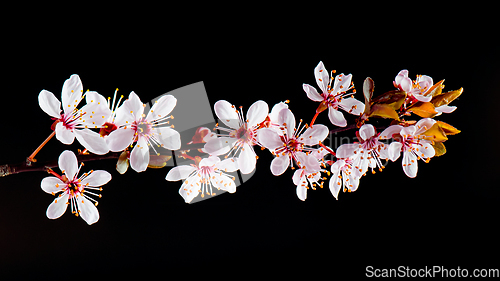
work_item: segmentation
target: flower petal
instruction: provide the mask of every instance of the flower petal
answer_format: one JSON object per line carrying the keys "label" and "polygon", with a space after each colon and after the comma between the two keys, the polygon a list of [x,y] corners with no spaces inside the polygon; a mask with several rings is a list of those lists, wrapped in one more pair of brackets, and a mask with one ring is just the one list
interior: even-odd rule
{"label": "flower petal", "polygon": [[89,128],[96,128],[101,127],[104,123],[109,121],[111,115],[111,111],[106,105],[99,102],[101,104],[95,103],[88,104],[82,107],[80,110],[83,114],[78,122],[80,124]]}
{"label": "flower petal", "polygon": [[408,70],[404,69],[405,70],[401,70],[395,78],[395,84],[399,85],[401,82],[403,78],[407,78],[408,76]]}
{"label": "flower petal", "polygon": [[412,96],[419,101],[424,102],[430,102],[432,98],[432,96],[429,96],[427,97],[420,94],[413,93]]}
{"label": "flower petal", "polygon": [[343,179],[339,178],[340,173],[340,169],[338,172],[334,172],[331,177],[329,183],[329,187],[330,191],[335,198],[336,199],[338,200],[338,194],[342,187],[342,180]]}
{"label": "flower petal", "polygon": [[180,149],[181,145],[181,141],[180,134],[175,130],[169,127],[155,127],[153,131],[155,137],[158,141],[161,144],[167,149],[172,150],[176,150]]}
{"label": "flower petal", "polygon": [[42,90],[38,96],[39,104],[42,110],[49,115],[56,118],[60,118],[61,106],[61,102],[56,98],[54,94],[49,91],[45,90]]}
{"label": "flower petal", "polygon": [[78,163],[77,158],[73,152],[68,150],[64,150],[60,155],[58,161],[58,165],[61,171],[64,171],[66,177],[70,180],[74,179],[77,173],[78,169]]}
{"label": "flower petal", "polygon": [[297,185],[297,186],[306,181],[305,178],[305,170],[303,169],[297,169],[294,173],[292,177],[292,180],[295,185]]}
{"label": "flower petal", "polygon": [[83,196],[79,196],[76,200],[77,204],[77,206],[80,212],[79,213],[82,219],[89,225],[93,224],[99,220],[99,213],[94,203]]}
{"label": "flower petal", "polygon": [[359,144],[344,144],[337,148],[336,155],[337,158],[347,158],[351,157],[355,155],[355,151],[359,148]]}
{"label": "flower petal", "polygon": [[161,99],[156,100],[151,109],[147,115],[146,120],[147,122],[151,122],[155,120],[157,120],[161,118],[167,117],[176,105],[177,104],[177,100],[174,96],[170,95],[165,95],[160,98]]}
{"label": "flower petal", "polygon": [[198,196],[200,188],[196,186],[192,183],[199,182],[197,183],[201,182],[199,180],[200,178],[192,176],[185,181],[184,182],[179,190],[179,194],[182,196],[186,203],[190,203],[194,198]]}
{"label": "flower petal", "polygon": [[219,162],[214,166],[218,169],[227,172],[233,172],[237,170],[238,170],[238,165],[236,160],[232,158],[229,158]]}
{"label": "flower petal", "polygon": [[211,173],[210,176],[210,181],[214,187],[223,190],[233,193],[236,191],[236,185],[232,179],[227,176],[218,174],[216,173]]}
{"label": "flower petal", "polygon": [[239,169],[242,174],[248,174],[252,172],[255,168],[256,164],[256,155],[253,149],[250,145],[246,144],[244,144],[242,148],[238,158],[237,159]]}
{"label": "flower petal", "polygon": [[188,165],[180,165],[182,166],[177,166],[173,168],[168,172],[166,177],[165,179],[169,181],[177,181],[182,179],[186,179],[190,174],[196,170],[196,168],[192,166]]}
{"label": "flower petal", "polygon": [[96,105],[101,105],[109,109],[108,103],[105,97],[95,91],[87,91],[85,94],[86,104],[89,105],[93,105],[98,106]]}
{"label": "flower petal", "polygon": [[43,179],[41,183],[41,187],[43,191],[50,194],[59,192],[60,191],[66,186],[63,181],[56,177],[47,177]]}
{"label": "flower petal", "polygon": [[273,175],[277,176],[283,174],[286,170],[290,164],[289,156],[288,155],[284,155],[286,156],[275,157],[271,163],[271,171]]}
{"label": "flower petal", "polygon": [[92,131],[88,129],[84,129],[80,130],[74,130],[75,135],[80,144],[90,151],[92,153],[99,155],[103,155],[109,152],[108,146],[105,140],[99,133]]}
{"label": "flower petal", "polygon": [[329,119],[331,122],[333,124],[340,127],[344,127],[347,126],[347,122],[342,114],[343,113],[331,107],[329,107],[329,111],[328,113]]}
{"label": "flower petal", "polygon": [[330,168],[332,173],[339,173],[344,166],[346,165],[346,161],[342,159],[339,159],[333,163]]}
{"label": "flower petal", "polygon": [[376,131],[373,125],[369,124],[364,124],[359,130],[359,134],[361,138],[365,141],[374,136],[375,136],[376,132]]}
{"label": "flower petal", "polygon": [[320,102],[323,101],[323,97],[319,94],[315,88],[308,84],[303,84],[303,89],[306,93],[309,99]]}
{"label": "flower petal", "polygon": [[130,165],[135,171],[140,172],[144,171],[146,170],[149,163],[149,148],[146,141],[145,137],[140,137],[131,153],[130,158]]}
{"label": "flower petal", "polygon": [[409,92],[412,90],[412,82],[410,78],[406,77],[401,77],[403,78],[400,78],[399,88],[404,91],[408,93]]}
{"label": "flower petal", "polygon": [[394,134],[399,134],[400,132],[403,128],[403,126],[399,125],[391,125],[382,132],[379,136],[379,138],[383,140],[392,138]]}
{"label": "flower petal", "polygon": [[403,136],[411,136],[415,135],[415,133],[417,129],[415,125],[410,126],[406,127],[405,127],[401,129],[400,134]]}
{"label": "flower petal", "polygon": [[[402,143],[400,142],[392,142],[388,147],[386,151],[387,155],[387,159],[388,159],[394,162],[395,161],[400,157],[402,147]],[[381,157],[384,154],[382,153],[384,150],[381,150]]]}
{"label": "flower petal", "polygon": [[356,177],[360,177],[366,173],[370,160],[367,158],[371,155],[369,155],[369,151],[365,150],[364,149],[362,154],[361,152],[353,159],[353,163],[352,166],[354,167],[353,172],[354,176]]}
{"label": "flower petal", "polygon": [[364,112],[365,107],[364,103],[354,98],[345,98],[340,101],[340,107],[349,113],[355,115],[359,115],[363,112]]}
{"label": "flower petal", "polygon": [[259,143],[263,145],[264,147],[268,149],[273,150],[281,146],[283,146],[283,142],[276,131],[272,129],[266,128],[261,128],[263,129],[258,130],[257,138],[258,138]]}
{"label": "flower petal", "polygon": [[337,75],[334,80],[334,84],[331,92],[333,95],[337,95],[338,94],[346,91],[347,88],[348,90],[351,84],[352,74],[345,75],[342,73],[338,75]]}
{"label": "flower petal", "polygon": [[295,130],[296,121],[295,120],[294,114],[288,109],[284,109],[282,110],[281,110],[278,116],[278,124],[281,126],[285,126],[287,130],[287,136],[290,137],[294,134]]}
{"label": "flower petal", "polygon": [[261,123],[265,120],[269,113],[269,109],[268,105],[265,101],[259,100],[252,104],[248,110],[247,115],[248,125],[249,127],[253,127]]}
{"label": "flower petal", "polygon": [[122,106],[126,105],[125,109],[129,110],[128,112],[133,115],[135,121],[136,120],[140,120],[142,117],[143,112],[144,114],[144,107],[142,102],[138,96],[133,90],[129,95],[129,98],[124,102]]}
{"label": "flower petal", "polygon": [[198,165],[200,168],[204,166],[211,167],[215,165],[219,162],[220,162],[220,158],[216,156],[210,156],[206,158],[204,158],[200,161]]}
{"label": "flower petal", "polygon": [[346,188],[352,192],[356,191],[358,189],[359,185],[359,180],[360,178],[353,175],[355,174],[351,173],[348,174],[343,171],[342,173],[343,175],[344,180],[344,184],[346,187]]}
{"label": "flower petal", "polygon": [[455,106],[441,105],[443,106],[436,107],[435,110],[439,113],[450,113],[456,110],[457,107]]}
{"label": "flower petal", "polygon": [[72,144],[74,140],[75,136],[72,130],[65,127],[62,122],[58,122],[56,125],[55,130],[56,134],[56,138],[64,144]]}
{"label": "flower petal", "polygon": [[65,113],[70,113],[76,108],[77,104],[81,101],[83,90],[82,83],[79,76],[74,74],[64,82],[62,90],[62,103],[63,109]]}
{"label": "flower petal", "polygon": [[205,151],[210,154],[213,155],[221,155],[226,153],[230,151],[231,148],[236,140],[234,138],[224,137],[219,137],[221,138],[212,139],[207,142],[204,147]]}
{"label": "flower petal", "polygon": [[307,174],[317,173],[320,169],[320,165],[318,161],[313,155],[304,153],[300,151],[295,153],[296,159],[300,162],[299,166],[303,169],[304,169]]}
{"label": "flower petal", "polygon": [[235,129],[239,128],[239,118],[236,109],[228,102],[224,100],[219,100],[219,101],[215,103],[214,108],[216,114],[220,120],[221,121],[227,126],[231,128]]}
{"label": "flower petal", "polygon": [[418,156],[425,158],[429,158],[434,157],[435,153],[435,150],[431,144],[427,141],[421,141],[420,144],[422,144],[416,147],[419,148],[418,153],[417,151]]}
{"label": "flower petal", "polygon": [[327,88],[329,81],[329,74],[325,68],[322,61],[320,61],[314,70],[314,74],[316,79],[317,84],[321,90],[325,93],[327,93]]}
{"label": "flower petal", "polygon": [[105,139],[110,150],[110,151],[117,152],[122,151],[133,142],[134,138],[135,131],[129,127],[125,128],[126,127],[120,127],[114,131],[109,134]]}
{"label": "flower petal", "polygon": [[134,113],[134,109],[133,102],[128,100],[125,100],[119,108],[115,110],[116,115],[114,120],[114,124],[119,127],[122,126],[130,126],[135,120],[136,122],[136,117]]}
{"label": "flower petal", "polygon": [[297,185],[296,192],[297,196],[301,201],[305,201],[307,197],[307,190],[306,185],[305,185],[299,184],[301,185]]}
{"label": "flower petal", "polygon": [[63,193],[65,194],[62,194],[58,197],[50,204],[48,208],[47,207],[46,216],[50,219],[56,219],[62,216],[66,210],[68,205],[69,204],[65,204],[68,202],[69,195],[67,193]]}
{"label": "flower petal", "polygon": [[283,109],[289,108],[287,104],[283,102],[278,102],[280,103],[275,104],[272,109],[270,113],[269,112],[269,117],[272,123],[276,123],[278,122],[278,118],[279,112]]}
{"label": "flower petal", "polygon": [[94,171],[80,182],[84,185],[88,184],[88,186],[93,187],[98,187],[104,185],[110,181],[111,179],[111,175],[109,172],[102,170],[98,170]]}
{"label": "flower petal", "polygon": [[320,142],[324,141],[324,139],[328,136],[329,132],[329,128],[321,124],[315,124],[307,129],[306,129],[304,133],[300,136],[300,138],[306,146],[307,145],[316,145]]}
{"label": "flower petal", "polygon": [[411,151],[406,151],[403,156],[402,166],[405,173],[408,177],[412,178],[416,177],[418,169],[417,158]]}

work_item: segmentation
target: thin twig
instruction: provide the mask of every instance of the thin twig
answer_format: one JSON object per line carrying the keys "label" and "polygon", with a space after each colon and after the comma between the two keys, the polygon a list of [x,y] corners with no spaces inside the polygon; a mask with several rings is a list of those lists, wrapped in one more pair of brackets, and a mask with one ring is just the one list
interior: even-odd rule
{"label": "thin twig", "polygon": [[[54,160],[43,162],[30,162],[28,159],[27,161],[15,164],[0,165],[0,178],[8,175],[21,173],[26,172],[43,171],[47,171],[48,168],[53,168],[58,166],[58,161]],[[77,155],[78,162],[86,162],[100,160],[112,159],[116,159],[120,156],[120,152],[111,152],[105,155],[96,155],[92,154],[86,155]]]}
{"label": "thin twig", "polygon": [[341,127],[334,129],[330,130],[330,134],[333,134],[346,131],[355,129],[359,129],[358,128],[356,124],[352,124],[350,125],[345,127]]}

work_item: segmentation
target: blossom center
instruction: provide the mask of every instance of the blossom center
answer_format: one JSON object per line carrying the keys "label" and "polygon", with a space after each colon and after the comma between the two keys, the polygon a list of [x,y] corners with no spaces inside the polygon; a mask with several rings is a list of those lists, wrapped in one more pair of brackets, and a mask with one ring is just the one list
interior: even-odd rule
{"label": "blossom center", "polygon": [[70,195],[70,198],[76,195],[81,193],[82,192],[81,188],[81,184],[78,182],[72,181],[68,183],[67,183],[65,191]]}
{"label": "blossom center", "polygon": [[76,112],[74,111],[73,113],[67,114],[63,113],[60,118],[59,121],[62,122],[63,126],[67,129],[69,130],[73,130],[75,128],[76,124],[76,122],[75,121],[80,118],[84,114],[73,114]]}
{"label": "blossom center", "polygon": [[326,102],[329,107],[334,107],[332,108],[337,109],[340,101],[341,100],[341,96],[339,99],[338,97],[331,94],[328,94],[328,95],[325,99]]}
{"label": "blossom center", "polygon": [[370,137],[369,139],[364,142],[363,143],[363,148],[367,150],[371,150],[375,148],[377,144],[377,139],[374,137]]}
{"label": "blossom center", "polygon": [[297,141],[296,139],[292,138],[286,142],[286,147],[288,151],[294,152],[301,151],[302,149],[303,144]]}
{"label": "blossom center", "polygon": [[131,127],[135,130],[136,134],[143,136],[148,137],[152,136],[152,124],[148,122],[142,121],[138,121],[140,122],[134,122],[133,126]]}
{"label": "blossom center", "polygon": [[246,143],[250,143],[252,141],[253,137],[253,131],[246,128],[246,126],[241,126],[235,133],[235,137],[242,142]]}
{"label": "blossom center", "polygon": [[104,137],[105,136],[109,135],[111,132],[117,129],[117,127],[114,123],[106,122],[100,130],[99,134]]}
{"label": "blossom center", "polygon": [[213,167],[207,166],[202,166],[200,169],[200,173],[202,176],[206,176],[209,177],[210,173],[213,173],[215,169]]}

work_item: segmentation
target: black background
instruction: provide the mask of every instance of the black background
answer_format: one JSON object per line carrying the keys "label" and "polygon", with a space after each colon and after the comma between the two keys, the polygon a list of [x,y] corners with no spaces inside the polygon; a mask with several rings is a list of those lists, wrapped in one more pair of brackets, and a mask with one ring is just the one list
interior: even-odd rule
{"label": "black background", "polygon": [[[279,274],[327,272],[332,276],[348,273],[354,276],[364,276],[366,266],[393,267],[397,265],[444,265],[481,268],[498,267],[499,234],[498,221],[499,207],[497,130],[499,59],[495,29],[483,11],[445,9],[441,7],[394,9],[380,8],[381,13],[358,13],[355,7],[344,8],[340,4],[330,9],[319,8],[287,16],[285,10],[261,9],[244,15],[243,9],[201,18],[189,12],[175,18],[175,11],[161,12],[145,19],[121,13],[100,14],[108,21],[96,20],[93,13],[79,17],[64,14],[57,17],[37,15],[26,28],[19,20],[19,29],[6,28],[3,45],[1,86],[2,124],[0,164],[22,162],[50,133],[51,120],[39,107],[37,97],[42,88],[51,91],[59,98],[63,82],[72,74],[80,74],[84,87],[108,96],[118,87],[125,96],[133,89],[144,102],[171,90],[203,80],[211,103],[223,98],[246,109],[255,101],[261,99],[271,105],[287,99],[297,119],[311,120],[318,103],[308,100],[301,83],[315,85],[313,69],[321,59],[328,70],[336,69],[338,73],[351,73],[360,99],[363,79],[369,75],[376,83],[375,95],[393,89],[392,81],[401,69],[409,69],[411,77],[423,73],[438,81],[445,78],[446,91],[464,87],[464,94],[451,104],[459,107],[454,113],[438,117],[463,131],[446,142],[448,153],[425,164],[420,161],[417,179],[404,176],[400,161],[388,165],[384,172],[362,177],[359,190],[354,193],[341,193],[337,202],[326,188],[309,192],[305,203],[296,198],[291,171],[274,178],[268,170],[272,155],[260,151],[256,174],[233,194],[225,194],[193,205],[186,204],[178,194],[179,184],[164,181],[168,168],[137,173],[132,170],[121,176],[114,170],[115,160],[89,163],[88,168],[109,170],[114,179],[104,187],[99,206],[100,220],[91,226],[68,213],[56,220],[46,219],[45,212],[53,197],[40,190],[40,182],[47,174],[40,172],[14,175],[0,179],[0,273],[48,277],[61,271],[77,276],[137,272],[145,274],[181,273],[187,276],[196,272],[217,274],[233,268],[244,269],[244,273],[270,269]],[[41,160],[55,159],[65,149],[77,150],[78,144],[66,146],[53,139],[36,157]],[[324,112],[316,121],[333,128]]]}

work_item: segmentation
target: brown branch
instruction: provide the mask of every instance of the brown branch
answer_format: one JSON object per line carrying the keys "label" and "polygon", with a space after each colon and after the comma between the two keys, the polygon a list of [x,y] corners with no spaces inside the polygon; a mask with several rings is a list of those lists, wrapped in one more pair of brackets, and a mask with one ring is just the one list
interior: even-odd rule
{"label": "brown branch", "polygon": [[334,129],[330,130],[330,134],[333,134],[345,131],[356,129],[358,129],[357,125],[356,124],[352,124],[350,125],[349,125],[345,127],[341,127]]}
{"label": "brown branch", "polygon": [[[43,171],[47,171],[48,168],[53,168],[58,166],[58,161],[54,160],[43,162],[31,162],[28,160],[21,163],[0,165],[0,177],[8,176],[8,175],[21,173],[26,172]],[[118,159],[120,152],[111,152],[105,155],[97,155],[91,154],[85,155],[77,155],[78,162],[86,162],[99,160],[114,159]]]}

